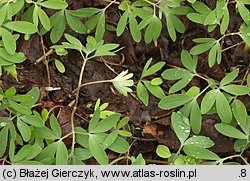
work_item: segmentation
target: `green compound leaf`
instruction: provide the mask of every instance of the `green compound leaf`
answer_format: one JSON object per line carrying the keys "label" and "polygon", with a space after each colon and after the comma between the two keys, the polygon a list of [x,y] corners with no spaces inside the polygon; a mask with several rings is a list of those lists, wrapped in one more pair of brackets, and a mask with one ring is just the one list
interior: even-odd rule
{"label": "green compound leaf", "polygon": [[173,69],[169,69],[165,70],[162,74],[162,77],[167,80],[174,80],[183,79],[189,77],[193,76],[192,75],[191,73],[186,70],[182,69],[172,68]]}
{"label": "green compound leaf", "polygon": [[191,74],[187,74],[187,77],[184,78],[180,80],[176,83],[169,89],[169,93],[171,94],[176,92],[182,89],[187,86],[192,79],[194,75],[190,73]]}
{"label": "green compound leaf", "polygon": [[95,34],[95,38],[97,42],[101,41],[103,38],[105,31],[105,11],[102,11],[99,13],[100,15],[97,25]]}
{"label": "green compound leaf", "polygon": [[66,27],[66,22],[65,18],[64,11],[60,11],[56,13],[52,16],[51,16],[50,20],[52,28],[51,30],[50,37],[51,40],[53,44],[54,44],[60,40],[63,35],[64,31]]}
{"label": "green compound leaf", "polygon": [[140,30],[137,29],[138,25],[137,21],[135,17],[131,12],[129,15],[129,26],[131,34],[133,38],[137,43],[141,41],[141,34]]}
{"label": "green compound leaf", "polygon": [[8,100],[8,102],[11,107],[12,108],[16,111],[20,113],[20,114],[24,114],[28,115],[32,114],[31,110],[27,107],[23,105],[19,104],[14,101]]}
{"label": "green compound leaf", "polygon": [[109,149],[117,153],[124,153],[128,151],[130,146],[129,145],[127,141],[126,140],[119,137],[118,136],[111,146],[109,146]]}
{"label": "green compound leaf", "polygon": [[85,26],[78,17],[72,16],[71,14],[67,13],[66,14],[66,18],[67,22],[71,29],[78,33],[86,33],[86,28]]}
{"label": "green compound leaf", "polygon": [[193,55],[198,55],[205,52],[214,46],[215,42],[210,43],[209,41],[209,43],[205,43],[197,45],[190,50],[190,53]]}

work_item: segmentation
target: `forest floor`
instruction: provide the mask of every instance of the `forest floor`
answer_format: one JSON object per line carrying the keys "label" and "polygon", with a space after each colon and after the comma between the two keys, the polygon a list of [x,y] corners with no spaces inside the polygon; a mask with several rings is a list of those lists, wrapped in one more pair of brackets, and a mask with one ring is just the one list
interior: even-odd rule
{"label": "forest floor", "polygon": [[[55,53],[48,56],[47,59],[60,58],[66,67],[66,72],[63,74],[56,69],[53,60],[49,63],[47,68],[43,61],[37,63],[37,60],[44,55],[44,52],[48,52],[51,45],[48,33],[41,38],[39,35],[32,35],[28,41],[20,38],[18,42],[18,51],[25,53],[27,59],[24,63],[17,65],[18,77],[18,81],[8,75],[1,76],[2,86],[4,90],[12,86],[16,88],[19,93],[25,93],[33,87],[39,87],[41,92],[41,96],[38,103],[49,110],[53,109],[57,116],[63,131],[65,135],[71,131],[70,116],[72,109],[69,105],[75,96],[73,91],[77,86],[80,70],[83,62],[80,55],[77,51],[70,50],[68,55],[63,57],[58,57]],[[144,106],[136,96],[135,92],[125,97],[112,88],[111,84],[97,84],[84,87],[81,89],[78,109],[75,114],[76,120],[75,125],[86,126],[98,97],[103,102],[110,103],[107,109],[120,113],[124,116],[129,116],[130,120],[129,125],[127,129],[134,135],[127,139],[131,145],[130,154],[135,155],[142,153],[145,159],[158,159],[155,151],[158,144],[164,144],[174,151],[178,149],[179,143],[177,138],[170,127],[170,119],[171,111],[164,111],[158,108],[158,100],[152,96],[148,107]],[[122,36],[117,37],[115,32],[106,31],[104,38],[106,43],[114,42],[120,44],[123,48],[116,56],[108,57],[102,57],[92,60],[87,63],[83,78],[83,83],[114,78],[120,72],[127,69],[134,74],[133,79],[135,83],[139,80],[143,68],[146,62],[149,58],[153,58],[154,63],[161,61],[167,62],[165,68],[169,68],[173,66],[177,66],[181,67],[180,54],[182,50],[190,50],[194,45],[192,39],[200,37],[210,37],[217,38],[221,36],[218,29],[210,34],[205,27],[194,24],[182,17],[187,31],[183,34],[178,34],[176,42],[172,42],[165,28],[157,42],[157,47],[154,43],[146,44],[145,42],[135,43],[127,29]],[[220,80],[225,76],[225,72],[230,72],[235,66],[241,69],[238,80],[244,77],[250,62],[250,53],[244,53],[244,44],[238,44],[238,46],[223,52],[223,60],[220,65],[216,65],[211,68],[208,67],[207,58],[208,54],[202,54],[199,58],[198,68],[197,71],[216,80]],[[217,115],[211,115],[209,116],[203,116],[203,122],[201,135],[208,136],[217,144],[212,149],[214,152],[224,156],[230,155],[233,151],[233,145],[235,140],[224,136],[220,134],[215,130],[214,125],[220,121]],[[103,7],[107,4],[103,1],[93,0],[69,0],[70,9],[76,9],[84,7]],[[116,5],[109,7],[106,16],[110,24],[116,25],[121,15]],[[229,31],[234,32],[238,30],[242,22],[241,18],[231,12]],[[226,38],[224,44],[225,48],[242,41],[236,36],[231,36]],[[195,85],[203,89],[206,85],[201,79],[193,79],[187,87],[188,88]],[[247,107],[248,112],[250,112],[250,96],[239,97]],[[67,32],[77,37],[84,43],[86,36],[74,33],[68,28]],[[173,83],[169,81],[163,83],[163,88],[167,91]],[[215,6],[215,1],[211,1],[207,0],[207,4],[211,7]],[[47,91],[47,87],[60,88],[60,90]],[[230,11],[235,11],[234,7],[229,5]],[[248,151],[247,156],[250,160],[250,151]],[[89,164],[94,164],[93,160],[89,160]],[[112,158],[112,152],[108,155]],[[71,144],[69,139],[67,145]]]}

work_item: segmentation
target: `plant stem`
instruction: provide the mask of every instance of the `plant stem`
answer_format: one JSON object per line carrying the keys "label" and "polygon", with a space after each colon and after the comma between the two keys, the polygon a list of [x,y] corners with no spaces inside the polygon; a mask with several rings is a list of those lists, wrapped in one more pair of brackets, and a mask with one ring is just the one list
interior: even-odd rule
{"label": "plant stem", "polygon": [[198,74],[193,74],[196,76],[208,82],[209,85],[213,85],[216,86],[217,89],[219,87],[214,83],[208,79]]}
{"label": "plant stem", "polygon": [[166,161],[156,160],[148,159],[144,160],[149,163],[153,163],[160,164],[169,165],[170,163]]}
{"label": "plant stem", "polygon": [[233,33],[229,33],[224,35],[216,41],[218,41],[218,42],[222,40],[223,39],[228,36],[239,35],[241,33],[239,32],[235,32]]}
{"label": "plant stem", "polygon": [[180,153],[181,149],[182,151],[183,145],[181,145],[178,150],[173,160],[173,163],[175,161],[177,157]]}
{"label": "plant stem", "polygon": [[114,3],[116,3],[116,0],[114,0],[108,4],[104,9],[104,11]]}
{"label": "plant stem", "polygon": [[88,59],[84,57],[83,53],[82,52],[81,50],[80,53],[83,59],[83,63],[79,77],[78,86],[76,90],[76,95],[75,102],[71,115],[71,119],[72,135],[72,143],[70,156],[71,155],[74,153],[75,142],[75,138],[74,121],[74,115],[76,111],[78,105],[79,99],[79,97],[81,86],[82,81],[83,77],[83,73],[85,69],[86,63]]}
{"label": "plant stem", "polygon": [[113,165],[119,161],[124,159],[131,158],[127,156],[121,156],[123,157],[119,157],[111,162],[110,165]]}
{"label": "plant stem", "polygon": [[[85,86],[97,84],[102,83],[110,83],[113,81],[111,80],[100,80],[102,81],[97,81],[85,83],[80,85],[80,87],[84,87]],[[76,89],[72,91],[74,92],[72,93],[74,93],[78,90]]]}
{"label": "plant stem", "polygon": [[196,97],[196,99],[204,93],[211,85],[210,83],[209,85],[200,92]]}
{"label": "plant stem", "polygon": [[222,52],[226,51],[232,48],[244,43],[244,41],[242,41],[238,43],[226,48],[222,50]]}

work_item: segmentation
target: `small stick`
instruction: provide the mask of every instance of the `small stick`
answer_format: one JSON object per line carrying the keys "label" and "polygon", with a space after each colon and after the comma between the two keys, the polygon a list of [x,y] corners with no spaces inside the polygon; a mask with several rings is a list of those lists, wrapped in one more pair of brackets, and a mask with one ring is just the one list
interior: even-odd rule
{"label": "small stick", "polygon": [[50,50],[38,59],[36,61],[34,64],[36,65],[37,64],[44,60],[47,56],[51,55],[54,51],[51,49]]}

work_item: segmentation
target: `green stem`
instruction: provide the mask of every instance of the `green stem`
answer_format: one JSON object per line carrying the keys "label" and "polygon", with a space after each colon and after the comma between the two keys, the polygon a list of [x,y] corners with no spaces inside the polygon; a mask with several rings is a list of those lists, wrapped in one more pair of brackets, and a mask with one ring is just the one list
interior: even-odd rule
{"label": "green stem", "polygon": [[177,158],[177,157],[180,153],[181,149],[182,151],[183,145],[181,145],[178,150],[173,160],[173,163]]}
{"label": "green stem", "polygon": [[217,89],[218,87],[218,86],[210,80],[198,74],[194,74],[194,76],[196,76],[208,82],[209,85],[214,85]]}
{"label": "green stem", "polygon": [[217,40],[218,42],[222,40],[223,39],[228,36],[239,35],[241,33],[239,32],[233,32],[235,33],[231,33],[223,35],[222,37]]}
{"label": "green stem", "polygon": [[82,79],[83,79],[83,75],[87,61],[87,60],[84,56],[81,50],[80,53],[83,59],[83,63],[79,77],[78,86],[76,90],[76,95],[75,102],[71,115],[71,120],[72,136],[72,140],[71,151],[70,155],[73,155],[74,151],[75,143],[75,138],[74,121],[74,115],[77,109],[78,104],[79,100],[79,96],[81,87]]}
{"label": "green stem", "polygon": [[130,158],[129,159],[131,158],[127,156],[121,156],[123,157],[119,157],[111,162],[110,165],[113,165],[121,160],[126,159]]}
{"label": "green stem", "polygon": [[104,9],[105,12],[106,10],[106,9],[112,5],[114,3],[116,3],[116,0],[114,0],[108,4]]}
{"label": "green stem", "polygon": [[145,161],[149,163],[154,163],[158,164],[169,165],[170,163],[166,161],[157,160],[147,159]]}

